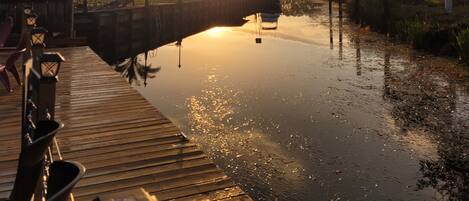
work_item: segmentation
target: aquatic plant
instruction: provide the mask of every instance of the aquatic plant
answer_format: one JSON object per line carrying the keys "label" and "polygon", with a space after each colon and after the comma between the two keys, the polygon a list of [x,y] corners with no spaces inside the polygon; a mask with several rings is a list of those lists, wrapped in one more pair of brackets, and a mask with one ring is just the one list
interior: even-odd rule
{"label": "aquatic plant", "polygon": [[469,28],[467,28],[459,33],[456,38],[458,48],[461,59],[467,63],[469,63]]}

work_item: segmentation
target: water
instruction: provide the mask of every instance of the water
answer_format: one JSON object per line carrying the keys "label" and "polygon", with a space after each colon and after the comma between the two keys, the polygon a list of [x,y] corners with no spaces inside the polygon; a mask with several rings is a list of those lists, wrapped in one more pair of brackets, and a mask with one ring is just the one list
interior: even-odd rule
{"label": "water", "polygon": [[[248,22],[241,26],[215,27],[148,52],[146,62],[157,70],[146,77],[152,79],[133,81],[133,86],[194,141],[198,143],[215,162],[256,200],[465,200],[469,195],[469,132],[469,91],[468,72],[453,59],[439,58],[413,51],[403,45],[388,41],[384,37],[349,23],[348,19],[339,20],[335,4],[334,16],[329,19],[327,2],[319,1],[298,6],[283,4],[285,13],[278,18],[277,29],[262,30],[259,15],[246,16]],[[135,59],[140,63],[145,63],[143,54]],[[263,23],[264,27],[276,27],[271,23]],[[256,38],[261,38],[263,43],[256,43]]]}

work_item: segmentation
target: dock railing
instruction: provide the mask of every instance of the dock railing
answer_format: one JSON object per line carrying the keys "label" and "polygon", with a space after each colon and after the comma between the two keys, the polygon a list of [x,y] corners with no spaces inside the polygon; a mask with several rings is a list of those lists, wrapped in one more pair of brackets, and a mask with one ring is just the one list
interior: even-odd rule
{"label": "dock railing", "polygon": [[[61,54],[57,52],[44,52],[45,45],[44,42],[47,32],[44,28],[36,26],[37,16],[32,9],[31,5],[23,5],[23,15],[22,19],[23,32],[22,30],[23,37],[29,38],[23,58],[22,110],[21,131],[21,150],[18,164],[18,168],[13,189],[10,195],[10,200],[21,201],[29,201],[33,198],[35,200],[48,200],[53,197],[60,198],[55,200],[64,200],[74,196],[64,195],[64,193],[70,194],[72,188],[84,174],[84,168],[80,163],[64,161],[59,146],[55,137],[57,133],[63,126],[60,122],[55,120],[55,108],[56,86],[61,62],[65,61]],[[70,180],[60,178],[60,174],[74,174]]]}

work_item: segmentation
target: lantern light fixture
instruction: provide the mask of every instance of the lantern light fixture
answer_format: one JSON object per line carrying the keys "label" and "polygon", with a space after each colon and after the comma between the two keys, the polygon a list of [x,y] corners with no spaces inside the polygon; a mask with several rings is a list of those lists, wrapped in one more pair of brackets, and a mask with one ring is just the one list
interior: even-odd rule
{"label": "lantern light fixture", "polygon": [[32,7],[29,5],[25,5],[23,10],[25,15],[31,15],[32,13]]}
{"label": "lantern light fixture", "polygon": [[29,26],[34,26],[36,25],[37,17],[39,17],[35,14],[34,13],[26,15],[26,24]]}
{"label": "lantern light fixture", "polygon": [[47,30],[45,28],[41,27],[36,27],[31,30],[31,42],[33,46],[39,46],[44,45],[45,36],[47,32]]}
{"label": "lantern light fixture", "polygon": [[39,60],[40,66],[40,73],[41,77],[50,78],[55,78],[57,75],[59,71],[61,63],[65,61],[65,60],[61,54],[57,52],[45,52],[40,56]]}

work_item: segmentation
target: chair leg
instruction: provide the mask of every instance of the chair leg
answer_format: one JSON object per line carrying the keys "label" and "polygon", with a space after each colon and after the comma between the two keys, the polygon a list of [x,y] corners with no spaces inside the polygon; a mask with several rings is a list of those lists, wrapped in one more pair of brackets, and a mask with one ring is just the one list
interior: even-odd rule
{"label": "chair leg", "polygon": [[0,80],[3,84],[8,92],[12,92],[9,80],[8,75],[5,70],[0,70]]}
{"label": "chair leg", "polygon": [[18,84],[19,85],[21,85],[21,82],[19,74],[15,66],[16,65],[12,65],[10,66],[6,66],[6,69],[10,72],[12,73]]}

